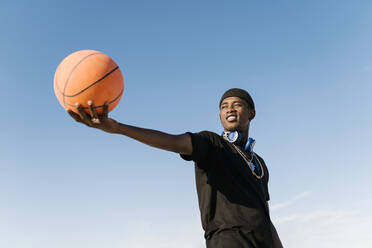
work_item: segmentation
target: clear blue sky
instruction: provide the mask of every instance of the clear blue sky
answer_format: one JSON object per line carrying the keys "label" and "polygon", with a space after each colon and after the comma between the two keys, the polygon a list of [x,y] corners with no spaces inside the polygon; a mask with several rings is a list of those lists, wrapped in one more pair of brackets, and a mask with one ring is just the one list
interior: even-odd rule
{"label": "clear blue sky", "polygon": [[178,155],[148,147],[123,136],[111,135],[76,124],[64,111],[53,93],[53,78],[55,70],[64,57],[77,50],[92,49],[106,53],[118,63],[125,78],[125,90],[122,100],[110,116],[124,123],[175,133],[208,130],[219,133],[218,102],[221,95],[227,88],[240,87],[249,91],[256,102],[257,114],[251,125],[250,135],[256,139],[256,152],[263,156],[269,168],[272,219],[285,246],[289,248],[372,247],[372,238],[369,231],[372,220],[371,167],[372,127],[372,31],[372,3],[366,0],[346,1],[250,1],[6,1],[0,9],[1,92],[0,187],[0,248],[103,248],[179,247],[184,248],[205,247],[200,221],[192,163],[183,161]]}

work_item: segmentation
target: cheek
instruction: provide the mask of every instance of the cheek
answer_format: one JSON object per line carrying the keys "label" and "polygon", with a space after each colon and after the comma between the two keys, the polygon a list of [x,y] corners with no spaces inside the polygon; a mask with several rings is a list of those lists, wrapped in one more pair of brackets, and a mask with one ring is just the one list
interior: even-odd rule
{"label": "cheek", "polygon": [[240,117],[242,122],[246,123],[249,122],[249,118],[250,114],[248,111],[243,111]]}
{"label": "cheek", "polygon": [[221,111],[219,114],[220,121],[223,121],[223,117],[222,119],[223,113]]}

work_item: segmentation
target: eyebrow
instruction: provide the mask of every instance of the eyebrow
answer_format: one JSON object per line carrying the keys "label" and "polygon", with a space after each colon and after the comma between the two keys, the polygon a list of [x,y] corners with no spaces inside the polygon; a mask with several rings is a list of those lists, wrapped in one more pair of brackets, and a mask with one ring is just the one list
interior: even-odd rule
{"label": "eyebrow", "polygon": [[[235,103],[243,103],[243,100],[236,100],[232,101],[233,105]],[[228,104],[228,102],[223,102],[222,101],[221,106],[224,105]]]}

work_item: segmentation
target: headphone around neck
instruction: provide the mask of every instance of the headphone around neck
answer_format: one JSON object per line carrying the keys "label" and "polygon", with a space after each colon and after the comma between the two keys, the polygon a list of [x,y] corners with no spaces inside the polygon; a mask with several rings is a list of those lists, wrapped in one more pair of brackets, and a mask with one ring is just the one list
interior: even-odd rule
{"label": "headphone around neck", "polygon": [[[226,131],[228,132],[223,131],[222,134],[221,134],[224,139],[233,144],[238,145],[242,142],[243,135],[240,132],[236,131]],[[255,141],[253,138],[249,137],[247,142],[244,147],[244,150],[252,152],[253,151],[253,147],[255,143]]]}

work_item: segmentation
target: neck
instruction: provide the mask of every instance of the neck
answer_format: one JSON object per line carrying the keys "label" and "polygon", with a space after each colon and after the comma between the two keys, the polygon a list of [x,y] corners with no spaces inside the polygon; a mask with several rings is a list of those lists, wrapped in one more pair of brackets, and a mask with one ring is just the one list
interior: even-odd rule
{"label": "neck", "polygon": [[242,132],[242,143],[243,149],[248,140],[249,135],[249,131],[247,130],[246,132]]}
{"label": "neck", "polygon": [[243,149],[248,140],[249,136],[249,128],[250,126],[249,123],[245,129],[240,131],[242,135],[242,139]]}
{"label": "neck", "polygon": [[[244,149],[245,146],[248,140],[249,136],[249,126],[247,129],[243,130],[236,130],[241,133],[242,137],[242,139],[239,145],[240,146]],[[230,131],[225,129],[225,132],[229,132]]]}

